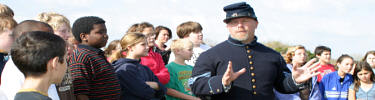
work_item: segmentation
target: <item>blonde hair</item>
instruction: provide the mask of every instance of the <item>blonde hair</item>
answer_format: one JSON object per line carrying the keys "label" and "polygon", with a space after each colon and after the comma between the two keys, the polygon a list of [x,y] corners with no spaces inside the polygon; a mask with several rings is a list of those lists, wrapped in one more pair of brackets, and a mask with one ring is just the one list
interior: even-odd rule
{"label": "blonde hair", "polygon": [[0,17],[1,21],[0,19],[0,33],[1,33],[7,30],[11,30],[16,27],[17,23],[12,17]]}
{"label": "blonde hair", "polygon": [[50,25],[53,29],[54,30],[56,30],[60,28],[61,26],[66,25],[68,26],[69,30],[69,32],[71,32],[70,21],[64,16],[60,14],[52,12],[44,12],[42,13],[37,16],[37,20],[42,21],[40,22],[44,22]]}
{"label": "blonde hair", "polygon": [[112,62],[119,59],[120,58],[126,57],[121,53],[125,52],[127,55],[128,50],[127,49],[128,46],[133,46],[137,44],[138,43],[142,42],[146,40],[146,36],[141,33],[137,33],[131,32],[126,34],[125,34],[120,41],[121,49],[119,52],[116,52],[114,57],[108,62]]}
{"label": "blonde hair", "polygon": [[13,18],[14,14],[13,10],[7,6],[8,5],[2,4],[0,2],[0,17],[9,17]]}
{"label": "blonde hair", "polygon": [[289,47],[286,54],[285,53],[284,58],[287,64],[293,63],[292,62],[292,58],[295,54],[295,51],[299,49],[302,49],[306,51],[305,47],[301,45],[296,45],[298,46]]}
{"label": "blonde hair", "polygon": [[173,40],[171,44],[171,48],[172,52],[176,52],[174,51],[179,50],[189,47],[193,48],[191,47],[193,47],[193,43],[189,40],[185,39],[176,39],[174,40]]}

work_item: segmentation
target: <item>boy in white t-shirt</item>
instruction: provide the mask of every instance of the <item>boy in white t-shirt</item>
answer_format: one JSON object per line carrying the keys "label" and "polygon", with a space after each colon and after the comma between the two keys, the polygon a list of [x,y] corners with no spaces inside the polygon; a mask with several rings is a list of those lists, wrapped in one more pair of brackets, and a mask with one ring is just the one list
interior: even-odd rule
{"label": "boy in white t-shirt", "polygon": [[[189,22],[185,22],[179,25],[178,24],[177,30],[177,34],[180,39],[186,39],[190,40],[193,44],[193,55],[190,60],[186,60],[185,63],[189,65],[194,66],[197,59],[201,53],[211,48],[210,46],[203,44],[203,35],[202,30],[203,30],[202,26],[198,23],[197,22],[187,21]],[[174,56],[173,52],[169,60],[170,62],[174,60],[175,58],[175,54]]]}

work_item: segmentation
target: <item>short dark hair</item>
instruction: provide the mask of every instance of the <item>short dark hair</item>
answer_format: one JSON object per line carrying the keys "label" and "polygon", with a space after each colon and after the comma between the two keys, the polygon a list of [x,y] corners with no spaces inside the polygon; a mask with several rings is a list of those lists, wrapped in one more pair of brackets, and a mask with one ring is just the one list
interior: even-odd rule
{"label": "short dark hair", "polygon": [[23,34],[24,33],[34,31],[43,31],[43,28],[47,28],[49,30],[45,32],[49,32],[52,33],[54,32],[51,26],[46,23],[34,20],[26,20],[24,21],[23,21],[16,26],[13,31],[12,34],[15,38],[17,38]]}
{"label": "short dark hair", "polygon": [[331,52],[331,49],[329,47],[323,46],[317,46],[314,51],[315,55],[320,55],[325,51],[327,51]]}
{"label": "short dark hair", "polygon": [[18,68],[24,75],[25,77],[30,76],[40,76],[46,73],[47,69],[47,62],[55,57],[59,57],[59,62],[63,63],[65,59],[64,60],[64,56],[66,52],[66,44],[64,40],[60,37],[52,33],[39,31],[32,31],[22,35],[18,38],[16,40],[11,49],[11,57],[14,63]]}
{"label": "short dark hair", "polygon": [[169,38],[167,39],[171,39],[172,37],[172,33],[170,29],[164,26],[157,26],[155,29],[156,37],[155,38],[156,40],[161,30],[167,30],[168,32],[168,34]]}
{"label": "short dark hair", "polygon": [[81,33],[88,34],[89,34],[95,24],[103,24],[106,22],[103,19],[95,16],[84,16],[86,17],[82,17],[76,20],[73,25],[72,30],[73,35],[78,42],[82,42],[81,37],[80,39],[80,35]]}

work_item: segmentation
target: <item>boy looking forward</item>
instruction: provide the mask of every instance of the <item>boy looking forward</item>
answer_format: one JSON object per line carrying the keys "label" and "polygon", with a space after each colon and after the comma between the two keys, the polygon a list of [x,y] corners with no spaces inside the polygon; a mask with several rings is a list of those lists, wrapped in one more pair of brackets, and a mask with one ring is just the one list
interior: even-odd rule
{"label": "boy looking forward", "polygon": [[70,70],[72,74],[73,82],[74,94],[78,100],[99,99],[119,99],[120,95],[120,87],[119,82],[114,72],[114,69],[111,65],[106,59],[104,55],[104,51],[100,49],[106,45],[108,38],[106,26],[104,20],[98,17],[92,16],[88,16],[86,17],[82,17],[76,20],[73,25],[72,30],[73,34],[75,38],[79,43],[78,48],[74,50],[68,61],[68,65]]}

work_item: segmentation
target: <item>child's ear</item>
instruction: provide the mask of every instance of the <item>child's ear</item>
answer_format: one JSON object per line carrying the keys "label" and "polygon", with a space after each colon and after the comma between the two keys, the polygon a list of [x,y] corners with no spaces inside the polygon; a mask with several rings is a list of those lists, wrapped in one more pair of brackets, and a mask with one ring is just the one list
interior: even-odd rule
{"label": "child's ear", "polygon": [[132,46],[128,46],[126,47],[128,51],[131,51],[132,50]]}
{"label": "child's ear", "polygon": [[87,34],[85,33],[80,33],[80,37],[81,41],[87,41],[88,39],[87,38]]}
{"label": "child's ear", "polygon": [[337,61],[336,66],[339,68],[340,63],[338,62]]}
{"label": "child's ear", "polygon": [[320,59],[320,55],[316,55],[315,54],[316,58]]}
{"label": "child's ear", "polygon": [[51,71],[56,69],[56,68],[58,65],[59,61],[59,57],[55,57],[51,59],[50,59],[47,64],[47,70]]}
{"label": "child's ear", "polygon": [[177,48],[173,51],[178,54],[181,50]]}

